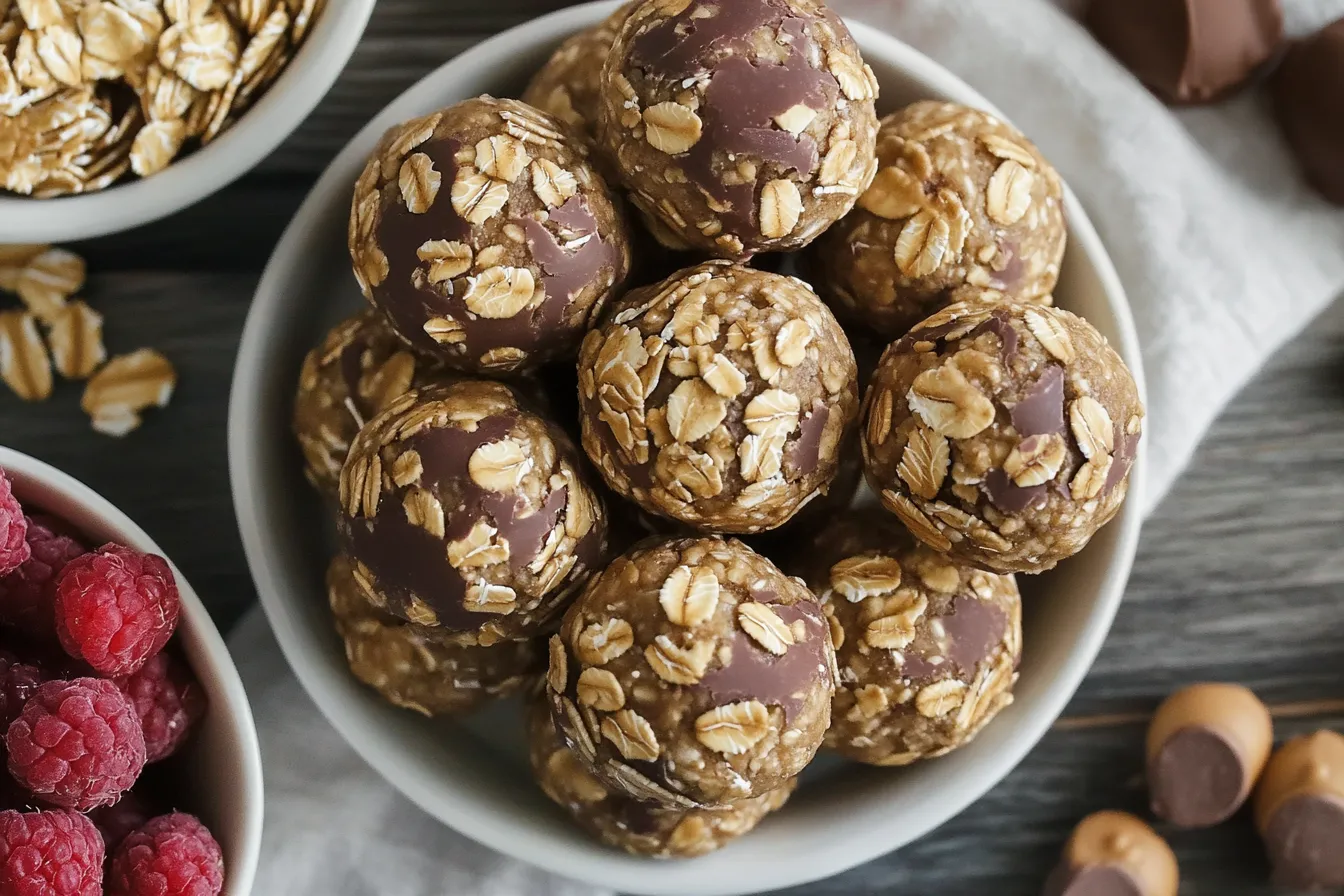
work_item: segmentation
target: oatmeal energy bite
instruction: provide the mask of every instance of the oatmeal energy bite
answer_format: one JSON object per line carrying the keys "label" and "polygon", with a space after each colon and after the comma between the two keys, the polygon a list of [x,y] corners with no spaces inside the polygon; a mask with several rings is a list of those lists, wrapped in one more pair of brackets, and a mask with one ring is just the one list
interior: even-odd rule
{"label": "oatmeal energy bite", "polygon": [[413,388],[421,388],[446,376],[443,367],[409,350],[377,312],[367,309],[337,324],[304,359],[295,399],[293,427],[305,460],[305,475],[319,491],[333,499],[338,491],[339,474],[350,445],[360,428],[396,398]]}
{"label": "oatmeal energy bite", "polygon": [[670,809],[644,803],[612,791],[594,777],[558,735],[548,701],[538,700],[529,708],[528,731],[531,763],[540,787],[553,802],[565,809],[579,826],[602,842],[633,854],[659,858],[688,858],[711,853],[753,829],[765,816],[783,806],[794,788],[794,781],[758,797],[746,799],[720,809]]}
{"label": "oatmeal energy bite", "polygon": [[653,233],[672,248],[695,248],[726,258],[744,258],[759,252],[802,248],[848,211],[873,176],[877,83],[842,21],[818,0],[641,0],[622,27],[602,72],[599,132],[605,154],[614,161],[633,203],[654,222]]}
{"label": "oatmeal energy bite", "polygon": [[1021,653],[1021,600],[1014,578],[980,571],[936,552],[912,538],[896,520],[875,507],[842,514],[794,551],[789,571],[799,574],[821,601],[831,627],[840,673],[825,745],[850,758],[875,765],[894,766],[943,755],[967,743],[1010,701]]}
{"label": "oatmeal energy bite", "polygon": [[878,172],[853,211],[818,240],[811,253],[818,289],[841,317],[869,326],[890,338],[899,338],[914,324],[950,303],[978,296],[1049,304],[1066,244],[1061,179],[1032,143],[1016,129],[992,115],[956,104],[927,101],[914,104],[883,119],[877,140]]}
{"label": "oatmeal energy bite", "polygon": [[490,647],[464,646],[451,643],[439,629],[428,628],[398,619],[370,604],[354,577],[353,566],[346,557],[336,557],[327,572],[328,595],[337,631],[344,643],[347,661],[353,674],[393,704],[429,716],[466,713],[491,700],[508,696],[537,681],[543,665],[541,641],[507,641]]}
{"label": "oatmeal energy bite", "polygon": [[865,400],[863,447],[867,480],[888,508],[924,543],[959,560],[996,572],[1040,572],[1077,553],[1122,506],[1142,432],[1144,412],[1135,382],[1119,356],[1089,323],[1063,309],[1019,304],[990,306],[957,304],[924,321],[886,350]]}
{"label": "oatmeal energy bite", "polygon": [[857,372],[848,341],[830,312],[803,281],[715,260],[680,272],[662,283],[627,294],[605,325],[588,333],[578,365],[584,448],[611,488],[648,510],[705,531],[750,534],[781,526],[808,501],[827,490],[838,468],[839,448],[857,413]]}
{"label": "oatmeal energy bite", "polygon": [[834,655],[823,610],[801,582],[784,576],[772,563],[735,540],[701,538],[647,541],[617,559],[594,579],[565,615],[559,634],[550,637],[547,692],[559,732],[587,769],[613,791],[670,809],[719,807],[762,796],[787,784],[813,757],[829,724],[834,675]]}
{"label": "oatmeal energy bite", "polygon": [[410,622],[440,630],[456,643],[483,646],[537,635],[597,565],[605,549],[606,525],[603,505],[583,478],[576,449],[562,432],[521,407],[515,392],[500,383],[464,381],[403,394],[358,433],[341,474],[339,532],[357,584],[370,603]]}
{"label": "oatmeal energy bite", "polygon": [[532,78],[522,96],[522,100],[551,115],[573,128],[592,144],[596,140],[600,98],[600,83],[601,71],[615,41],[620,28],[636,4],[629,1],[601,23],[578,33],[561,44],[547,62]]}
{"label": "oatmeal energy bite", "polygon": [[571,357],[589,323],[625,279],[630,266],[629,238],[623,217],[608,188],[586,160],[586,151],[558,121],[521,102],[482,96],[405,123],[389,131],[370,158],[354,189],[349,227],[349,246],[356,277],[367,298],[388,317],[400,337],[457,369],[469,372],[505,372],[533,368],[548,360]]}

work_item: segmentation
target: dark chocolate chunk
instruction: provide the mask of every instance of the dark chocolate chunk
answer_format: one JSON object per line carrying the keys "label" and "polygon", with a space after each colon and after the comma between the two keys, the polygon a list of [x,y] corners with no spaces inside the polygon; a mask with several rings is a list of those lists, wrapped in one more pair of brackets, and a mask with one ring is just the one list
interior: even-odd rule
{"label": "dark chocolate chunk", "polygon": [[819,605],[808,599],[789,605],[778,604],[774,594],[752,595],[760,602],[772,604],[772,609],[787,626],[802,620],[808,632],[807,638],[794,644],[781,657],[766,651],[738,627],[734,627],[728,663],[711,668],[694,688],[707,693],[715,706],[742,700],[757,700],[768,706],[778,706],[783,709],[786,723],[792,720],[802,708],[815,680],[831,676],[825,651],[828,636],[828,624]]}
{"label": "dark chocolate chunk", "polygon": [[1128,473],[1135,459],[1141,437],[1140,433],[1133,435],[1125,435],[1116,439],[1116,449],[1113,456],[1113,462],[1104,484],[1102,494],[1109,494],[1124,478]]}
{"label": "dark chocolate chunk", "polygon": [[1222,98],[1254,77],[1277,53],[1283,41],[1283,15],[1279,0],[1093,0],[1085,19],[1096,38],[1156,94],[1168,103],[1206,103]]}
{"label": "dark chocolate chunk", "polygon": [[1308,180],[1327,200],[1344,206],[1344,19],[1339,19],[1314,35],[1291,46],[1273,79],[1272,89],[1278,121]]}
{"label": "dark chocolate chunk", "polygon": [[537,325],[546,331],[563,322],[564,314],[575,294],[597,279],[604,267],[611,267],[616,276],[620,277],[618,252],[603,240],[597,230],[597,223],[582,196],[575,196],[550,214],[550,220],[575,234],[574,238],[563,241],[543,224],[531,218],[524,218],[517,222],[523,226],[533,258],[541,269],[546,298],[539,310]]}
{"label": "dark chocolate chunk", "polygon": [[815,471],[818,465],[821,439],[830,415],[830,410],[819,398],[814,404],[810,412],[801,420],[799,437],[787,448],[785,460],[791,478],[799,478],[809,475]]}
{"label": "dark chocolate chunk", "polygon": [[978,664],[990,655],[1003,638],[1007,627],[1006,614],[998,607],[972,596],[962,595],[952,601],[951,612],[941,618],[947,641],[946,659],[956,667],[961,677],[966,680],[973,678]]}
{"label": "dark chocolate chunk", "polygon": [[1290,798],[1275,810],[1264,833],[1264,839],[1277,884],[1294,889],[1324,889],[1344,886],[1344,801],[1332,796],[1321,794],[1305,794]]}
{"label": "dark chocolate chunk", "polygon": [[1058,434],[1062,435],[1066,432],[1064,416],[1064,372],[1062,366],[1050,364],[1033,385],[1026,397],[1015,405],[1010,412],[1013,425],[1023,439],[1037,435]]}
{"label": "dark chocolate chunk", "polygon": [[1178,826],[1188,828],[1208,827],[1226,820],[1242,805],[1249,791],[1247,773],[1241,755],[1226,738],[1208,727],[1197,725],[1179,729],[1164,742],[1148,766],[1148,785],[1154,814]]}
{"label": "dark chocolate chunk", "polygon": [[1007,313],[997,312],[986,321],[974,329],[969,335],[973,337],[984,332],[991,332],[997,335],[1000,341],[1000,357],[1005,365],[1011,365],[1016,357],[1020,340],[1017,331],[1011,326]]}
{"label": "dark chocolate chunk", "polygon": [[1048,484],[1022,487],[1014,483],[1004,470],[996,468],[987,474],[983,487],[985,493],[991,502],[1003,512],[1011,514],[1020,513],[1030,508],[1042,505],[1048,500]]}
{"label": "dark chocolate chunk", "polygon": [[1124,869],[1109,865],[1094,865],[1078,868],[1063,864],[1058,866],[1047,881],[1042,896],[1146,896],[1138,882]]}

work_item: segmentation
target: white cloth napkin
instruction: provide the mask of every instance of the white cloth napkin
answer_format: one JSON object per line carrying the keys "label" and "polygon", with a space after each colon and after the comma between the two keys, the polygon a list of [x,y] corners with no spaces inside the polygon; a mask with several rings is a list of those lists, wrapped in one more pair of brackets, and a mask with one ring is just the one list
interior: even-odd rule
{"label": "white cloth napkin", "polygon": [[[1251,91],[1216,107],[1171,112],[1150,96],[1060,8],[1077,6],[1082,0],[834,0],[839,11],[892,32],[961,75],[1024,129],[1059,167],[1093,217],[1126,285],[1143,346],[1150,392],[1148,488],[1142,499],[1148,510],[1166,493],[1219,409],[1268,357],[1301,329],[1344,288],[1344,213],[1318,200],[1301,181],[1273,124],[1262,91]],[[437,824],[381,781],[328,726],[288,671],[261,615],[255,611],[230,640],[256,711],[266,771],[266,835],[256,893],[343,896],[591,896],[597,892],[510,861]],[[1302,31],[1344,13],[1344,0],[1287,0],[1291,30]]]}

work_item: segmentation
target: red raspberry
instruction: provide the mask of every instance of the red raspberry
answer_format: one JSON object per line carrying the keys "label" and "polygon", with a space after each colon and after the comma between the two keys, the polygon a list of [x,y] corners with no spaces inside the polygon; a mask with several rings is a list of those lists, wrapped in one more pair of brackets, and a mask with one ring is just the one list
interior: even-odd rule
{"label": "red raspberry", "polygon": [[5,575],[15,570],[28,559],[30,551],[26,540],[27,522],[19,503],[13,494],[10,480],[3,470],[0,470],[0,575]]}
{"label": "red raspberry", "polygon": [[116,685],[130,700],[141,722],[146,744],[147,762],[153,763],[171,755],[184,743],[194,723],[203,716],[206,706],[205,695],[187,666],[165,651],[152,658],[134,675],[115,679]]}
{"label": "red raspberry", "polygon": [[35,812],[0,811],[0,894],[7,896],[102,896],[104,844],[96,828],[87,818],[74,812],[58,809]]}
{"label": "red raspberry", "polygon": [[17,718],[25,704],[45,678],[37,666],[21,662],[17,657],[7,651],[0,650],[0,728],[6,729]]}
{"label": "red raspberry", "polygon": [[28,519],[27,542],[32,556],[16,570],[0,579],[0,622],[15,628],[31,639],[51,643],[56,643],[54,607],[56,578],[68,563],[86,552],[86,548],[71,536],[59,532],[47,520],[34,517]]}
{"label": "red raspberry", "polygon": [[131,704],[111,681],[82,677],[71,681],[51,681],[40,686],[8,729],[4,740],[9,752],[8,768],[11,774],[34,795],[56,805],[83,811],[112,803],[135,783],[145,763],[145,745],[140,723]]}
{"label": "red raspberry", "polygon": [[92,821],[101,834],[109,854],[113,853],[129,833],[140,828],[156,814],[150,802],[133,790],[127,792],[112,806],[95,808],[89,812],[87,817]]}
{"label": "red raspberry", "polygon": [[182,813],[173,813],[152,819],[144,826],[128,835],[113,855],[106,893],[110,896],[217,896],[223,889],[224,869],[221,849],[207,828],[195,817]]}
{"label": "red raspberry", "polygon": [[180,599],[172,572],[164,558],[111,544],[71,561],[57,578],[55,603],[56,629],[62,646],[73,657],[80,659],[105,676],[131,675],[165,646],[177,624]]}

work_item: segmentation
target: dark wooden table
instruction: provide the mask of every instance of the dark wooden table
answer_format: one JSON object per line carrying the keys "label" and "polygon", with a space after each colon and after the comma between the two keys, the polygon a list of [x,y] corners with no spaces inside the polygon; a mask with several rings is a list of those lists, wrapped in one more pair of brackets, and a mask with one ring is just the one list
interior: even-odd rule
{"label": "dark wooden table", "polygon": [[[1143,811],[1141,718],[1171,687],[1198,679],[1233,680],[1249,684],[1273,704],[1295,704],[1344,698],[1344,306],[1341,302],[1285,349],[1219,419],[1184,478],[1147,525],[1132,582],[1110,639],[1068,712],[1086,724],[1054,731],[1008,779],[943,829],[894,855],[796,893],[922,896],[1025,896],[1036,892],[1071,824],[1088,811],[1109,807]],[[425,72],[485,35],[562,4],[555,0],[495,0],[488,4],[382,0],[354,63],[322,106],[271,159],[241,182],[173,218],[124,234],[74,246],[90,260],[89,301],[107,315],[107,345],[118,353],[145,345],[161,349],[179,367],[180,387],[171,406],[121,442],[93,434],[78,407],[79,387],[63,384],[45,405],[24,405],[0,389],[0,442],[47,460],[85,481],[136,518],[180,565],[224,628],[233,623],[255,599],[236,531],[227,478],[225,436],[227,397],[237,339],[257,276],[283,227],[326,162],[371,114]],[[1189,896],[1268,894],[1267,870],[1249,820],[1242,816],[1212,831],[1172,835]],[[1297,717],[1280,724],[1283,736],[1344,723],[1341,710],[1296,706]]]}

